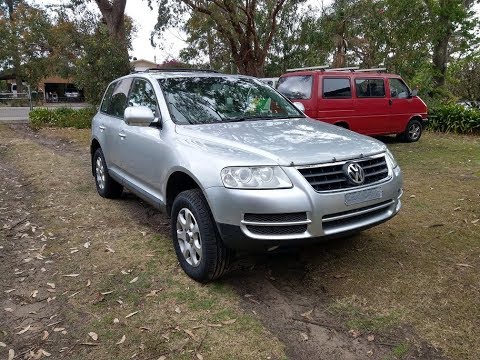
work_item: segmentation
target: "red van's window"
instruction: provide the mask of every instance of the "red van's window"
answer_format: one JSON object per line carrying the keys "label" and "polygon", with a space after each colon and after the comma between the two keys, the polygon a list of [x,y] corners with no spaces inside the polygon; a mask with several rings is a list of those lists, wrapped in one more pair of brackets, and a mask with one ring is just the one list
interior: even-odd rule
{"label": "red van's window", "polygon": [[351,93],[350,80],[347,78],[323,78],[323,98],[351,98]]}
{"label": "red van's window", "polygon": [[288,98],[291,99],[311,99],[313,79],[312,75],[306,75],[304,76],[291,76],[283,77],[279,79],[278,86],[277,90]]}
{"label": "red van's window", "polygon": [[410,92],[409,89],[405,83],[399,79],[394,78],[389,80],[391,97],[394,98],[407,98]]}
{"label": "red van's window", "polygon": [[357,97],[385,97],[385,87],[383,79],[356,79],[355,81],[356,87],[356,91]]}

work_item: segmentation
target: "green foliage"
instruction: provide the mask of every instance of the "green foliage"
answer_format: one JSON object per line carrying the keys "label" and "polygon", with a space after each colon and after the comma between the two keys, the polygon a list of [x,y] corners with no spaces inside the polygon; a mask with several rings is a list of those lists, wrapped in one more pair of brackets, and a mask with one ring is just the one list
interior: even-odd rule
{"label": "green foliage", "polygon": [[92,104],[99,104],[103,94],[108,84],[115,79],[128,74],[131,70],[130,62],[123,46],[111,38],[105,25],[99,23],[93,35],[86,35],[83,40],[83,56],[76,62],[75,73],[75,81],[79,88],[83,89],[86,96],[86,100]]}
{"label": "green foliage", "polygon": [[466,100],[473,100],[480,101],[480,52],[477,53],[462,59],[455,60],[450,64],[447,76],[447,82],[449,90],[457,96],[458,98]]}
{"label": "green foliage", "polygon": [[465,134],[472,133],[480,133],[480,109],[470,108],[465,108],[464,106],[456,104],[448,104],[444,105],[439,105],[430,109],[429,120],[427,125],[428,129],[435,131],[461,133]]}
{"label": "green foliage", "polygon": [[50,109],[44,108],[39,108],[32,110],[29,114],[30,124],[32,128],[37,129],[44,127],[73,127],[78,129],[89,128],[91,127],[91,121],[97,110],[93,107],[79,109],[63,108]]}

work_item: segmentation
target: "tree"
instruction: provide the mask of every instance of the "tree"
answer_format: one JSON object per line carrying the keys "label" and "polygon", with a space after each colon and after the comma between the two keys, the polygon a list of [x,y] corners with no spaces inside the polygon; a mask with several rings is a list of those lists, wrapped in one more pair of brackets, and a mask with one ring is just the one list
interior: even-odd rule
{"label": "tree", "polygon": [[23,92],[23,81],[36,86],[41,78],[45,76],[46,72],[46,62],[50,49],[48,42],[48,34],[51,27],[49,18],[45,11],[31,6],[22,1],[6,0],[0,4],[0,68],[11,71],[15,76],[18,92]]}
{"label": "tree", "polygon": [[[288,0],[247,0],[243,2],[230,0],[160,0],[158,22],[155,29],[160,36],[167,27],[181,23],[181,17],[187,14],[191,17],[195,15],[209,18],[218,37],[228,48],[234,63],[241,74],[246,74],[260,77],[264,75],[264,67],[268,53],[278,26],[278,20]],[[290,0],[291,3],[301,3],[301,0]]]}
{"label": "tree", "polygon": [[432,53],[432,61],[434,73],[434,81],[437,87],[444,85],[447,70],[447,66],[451,54],[456,51],[451,48],[453,37],[462,37],[464,41],[459,42],[460,47],[470,46],[469,41],[473,40],[473,31],[477,25],[474,16],[474,12],[471,11],[472,7],[479,0],[424,0],[428,10],[431,33]]}

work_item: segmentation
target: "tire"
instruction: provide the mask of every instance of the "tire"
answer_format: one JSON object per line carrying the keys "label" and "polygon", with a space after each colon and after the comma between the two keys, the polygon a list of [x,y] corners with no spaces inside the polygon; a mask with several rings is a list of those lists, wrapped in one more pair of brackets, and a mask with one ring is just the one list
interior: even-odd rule
{"label": "tire", "polygon": [[413,120],[410,120],[406,127],[405,131],[401,135],[401,139],[406,142],[415,142],[419,140],[421,136],[423,131],[423,127],[421,122],[420,121],[416,119],[411,119]]}
{"label": "tire", "polygon": [[95,152],[93,157],[93,161],[94,175],[96,187],[99,195],[105,198],[114,199],[119,198],[122,194],[123,190],[123,186],[117,182],[109,175],[108,170],[103,152],[99,147]]}
{"label": "tire", "polygon": [[182,268],[187,275],[198,282],[205,283],[219,278],[228,270],[233,256],[233,252],[225,247],[222,240],[219,235],[215,225],[207,202],[200,189],[192,189],[180,193],[175,199],[172,206],[171,223],[172,239],[176,254]]}

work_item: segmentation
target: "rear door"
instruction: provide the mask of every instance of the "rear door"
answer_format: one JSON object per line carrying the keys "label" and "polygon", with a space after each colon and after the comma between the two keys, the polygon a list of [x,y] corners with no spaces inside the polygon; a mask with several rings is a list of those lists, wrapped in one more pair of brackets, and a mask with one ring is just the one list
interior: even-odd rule
{"label": "rear door", "polygon": [[410,97],[410,90],[401,78],[388,78],[389,85],[390,99],[390,133],[401,133],[405,128],[412,115],[412,105],[414,99]]}
{"label": "rear door", "polygon": [[378,78],[358,77],[354,79],[355,85],[355,113],[351,123],[351,129],[369,135],[390,133],[389,122],[390,118],[389,101],[386,95],[384,78]]}
{"label": "rear door", "polygon": [[319,83],[318,104],[317,113],[315,117],[321,120],[331,123],[335,123],[344,122],[351,126],[350,123],[354,112],[351,81],[349,76],[319,76]]}

